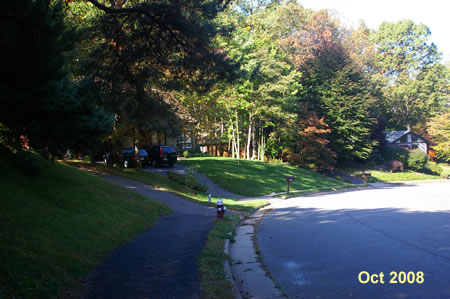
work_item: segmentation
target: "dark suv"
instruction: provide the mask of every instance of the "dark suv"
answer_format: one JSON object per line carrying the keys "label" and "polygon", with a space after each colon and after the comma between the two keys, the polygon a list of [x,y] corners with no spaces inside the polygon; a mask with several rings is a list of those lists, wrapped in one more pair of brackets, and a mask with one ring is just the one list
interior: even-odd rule
{"label": "dark suv", "polygon": [[134,150],[130,147],[131,148],[122,148],[121,152],[122,154],[123,155],[112,153],[113,152],[108,152],[103,155],[104,164],[110,166],[114,163],[121,165],[125,168],[132,168],[136,167],[136,158]]}
{"label": "dark suv", "polygon": [[164,146],[159,145],[155,146],[147,147],[146,150],[149,156],[149,164],[150,164],[155,167],[164,164],[170,165],[168,166],[171,167],[176,163],[177,159],[177,155],[174,147],[170,146]]}
{"label": "dark suv", "polygon": [[136,167],[136,159],[135,152],[133,148],[124,148],[122,149],[123,159],[123,167],[126,168],[132,168]]}

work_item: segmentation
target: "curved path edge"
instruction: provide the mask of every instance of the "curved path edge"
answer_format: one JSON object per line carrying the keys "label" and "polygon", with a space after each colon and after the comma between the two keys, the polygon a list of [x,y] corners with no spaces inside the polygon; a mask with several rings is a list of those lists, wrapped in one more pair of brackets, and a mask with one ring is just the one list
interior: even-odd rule
{"label": "curved path edge", "polygon": [[271,208],[267,206],[255,212],[248,218],[242,222],[236,230],[235,237],[235,241],[230,247],[230,251],[231,259],[230,264],[234,282],[241,293],[234,298],[286,298],[270,277],[260,262],[254,242],[255,234],[255,227],[263,217]]}

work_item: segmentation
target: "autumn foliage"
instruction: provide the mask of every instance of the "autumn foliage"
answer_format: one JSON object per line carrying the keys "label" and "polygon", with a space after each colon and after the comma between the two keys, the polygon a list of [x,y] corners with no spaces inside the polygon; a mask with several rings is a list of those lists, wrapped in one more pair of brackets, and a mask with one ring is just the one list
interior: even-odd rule
{"label": "autumn foliage", "polygon": [[327,134],[331,132],[328,126],[324,121],[324,117],[318,118],[315,112],[305,111],[306,117],[298,122],[299,134],[296,146],[296,152],[289,153],[285,159],[292,164],[305,168],[323,170],[332,170],[335,162],[336,153],[331,150],[328,146],[330,141],[326,138]]}

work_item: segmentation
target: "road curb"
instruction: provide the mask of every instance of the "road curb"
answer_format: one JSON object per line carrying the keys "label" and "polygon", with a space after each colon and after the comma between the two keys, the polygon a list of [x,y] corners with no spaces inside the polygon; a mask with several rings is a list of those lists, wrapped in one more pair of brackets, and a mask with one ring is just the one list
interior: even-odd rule
{"label": "road curb", "polygon": [[[232,290],[233,298],[238,299],[242,299],[242,297],[239,290],[236,285],[234,278],[232,274],[230,262],[229,260],[225,260],[224,263],[224,270],[226,278],[229,280],[232,285]],[[224,248],[224,253],[229,256],[230,256],[230,252],[229,245],[230,242],[228,238],[227,240],[226,238]]]}
{"label": "road curb", "polygon": [[231,260],[225,269],[229,268],[231,272],[230,276],[232,280],[234,295],[234,286],[238,293],[234,298],[284,298],[284,297],[262,265],[253,241],[255,232],[254,227],[262,218],[267,212],[269,205],[256,211],[250,215],[237,226],[235,237],[235,242],[230,246],[226,243],[225,250],[231,255]]}

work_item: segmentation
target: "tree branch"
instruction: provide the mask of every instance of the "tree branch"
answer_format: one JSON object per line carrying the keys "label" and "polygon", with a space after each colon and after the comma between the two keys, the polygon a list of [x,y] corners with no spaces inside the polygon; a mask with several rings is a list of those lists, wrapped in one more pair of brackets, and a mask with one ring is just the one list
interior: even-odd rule
{"label": "tree branch", "polygon": [[137,13],[139,13],[146,14],[142,10],[137,7],[117,8],[109,7],[102,4],[95,0],[87,0],[90,2],[96,7],[106,12],[106,13],[115,14]]}

